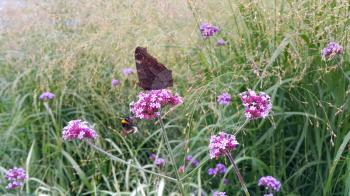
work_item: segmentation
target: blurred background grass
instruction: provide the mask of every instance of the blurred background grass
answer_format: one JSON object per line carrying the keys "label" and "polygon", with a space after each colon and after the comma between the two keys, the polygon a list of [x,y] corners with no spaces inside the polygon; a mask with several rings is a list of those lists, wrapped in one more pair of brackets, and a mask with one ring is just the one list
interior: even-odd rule
{"label": "blurred background grass", "polygon": [[[61,128],[71,119],[81,118],[93,123],[100,136],[97,143],[116,156],[160,173],[175,176],[171,165],[162,170],[155,168],[146,156],[160,148],[162,156],[167,157],[159,132],[159,125],[154,121],[139,122],[140,133],[124,139],[120,133],[119,118],[129,114],[129,103],[135,99],[139,91],[136,74],[127,78],[120,73],[123,67],[134,67],[134,47],[143,46],[173,71],[176,86],[172,89],[184,97],[185,103],[165,116],[166,126],[178,165],[183,164],[185,155],[190,154],[203,163],[203,167],[184,181],[186,190],[190,194],[200,190],[209,195],[213,189],[225,191],[230,195],[243,195],[231,167],[227,176],[230,181],[230,186],[224,186],[220,177],[210,178],[206,170],[220,161],[228,164],[226,160],[208,160],[208,139],[210,135],[223,130],[231,132],[243,123],[243,109],[237,94],[249,88],[266,92],[273,98],[274,112],[269,119],[250,122],[244,133],[237,138],[241,145],[234,153],[245,180],[252,195],[263,195],[257,184],[259,177],[269,175],[277,177],[283,184],[280,195],[350,195],[350,146],[349,84],[350,74],[348,38],[350,5],[348,1],[319,1],[313,0],[295,1],[283,0],[267,1],[236,0],[216,1],[204,0],[190,1],[135,1],[105,0],[85,1],[78,0],[34,1],[29,0],[6,3],[1,6],[0,58],[0,172],[15,165],[25,167],[30,177],[23,191],[29,194],[68,195],[138,195],[169,194],[178,192],[176,185],[112,161],[78,142],[61,142]],[[325,62],[321,60],[320,51],[330,41],[336,41],[344,46],[345,52],[341,59]],[[219,26],[222,30],[218,35],[207,40],[201,38],[198,28],[198,22],[209,22]],[[230,106],[223,107],[216,104],[216,95],[228,90],[234,100]],[[37,97],[46,89],[57,95],[46,109]],[[120,86],[111,89],[111,78],[118,78],[121,82]],[[218,38],[224,38],[228,44],[222,47],[214,46]],[[0,182],[0,193],[6,193],[4,181]]]}

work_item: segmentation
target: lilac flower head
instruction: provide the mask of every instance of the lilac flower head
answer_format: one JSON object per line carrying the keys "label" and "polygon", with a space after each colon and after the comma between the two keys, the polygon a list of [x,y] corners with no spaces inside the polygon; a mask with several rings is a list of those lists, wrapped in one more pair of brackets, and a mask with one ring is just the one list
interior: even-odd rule
{"label": "lilac flower head", "polygon": [[19,168],[15,167],[14,168],[7,170],[5,174],[5,178],[10,181],[22,181],[26,179],[27,178],[25,170],[23,168]]}
{"label": "lilac flower head", "polygon": [[337,43],[335,42],[331,42],[329,43],[328,43],[327,47],[326,47],[322,50],[321,55],[324,60],[333,58],[334,57],[337,55],[344,53],[343,52],[343,47]]}
{"label": "lilac flower head", "polygon": [[190,155],[189,155],[184,159],[188,162],[191,162],[193,159],[194,158]]}
{"label": "lilac flower head", "polygon": [[271,193],[267,194],[262,195],[264,196],[273,196],[273,194]]}
{"label": "lilac flower head", "polygon": [[216,135],[212,135],[210,139],[209,149],[210,153],[210,157],[211,159],[215,158],[219,158],[220,156],[224,156],[232,150],[234,150],[238,145],[239,144],[236,139],[234,135],[223,133],[225,132],[220,132],[220,133]]}
{"label": "lilac flower head", "polygon": [[116,79],[112,79],[111,83],[112,87],[114,87],[120,84],[120,81]]}
{"label": "lilac flower head", "polygon": [[248,90],[248,91],[241,93],[240,96],[241,99],[245,108],[245,114],[246,118],[251,119],[263,118],[267,117],[272,108],[272,106],[270,98],[266,93],[262,92],[258,93],[258,95],[255,91],[251,90]]}
{"label": "lilac flower head", "polygon": [[259,186],[263,186],[271,192],[273,190],[277,191],[277,193],[280,189],[281,185],[280,181],[279,181],[275,178],[271,176],[265,176],[260,178],[258,184]]}
{"label": "lilac flower head", "polygon": [[209,175],[224,174],[226,173],[227,169],[225,165],[221,163],[217,163],[219,164],[216,164],[215,168],[210,168],[208,169],[208,173]]}
{"label": "lilac flower head", "polygon": [[153,161],[157,158],[156,155],[157,154],[153,154],[153,153],[149,155],[149,159]]}
{"label": "lilac flower head", "polygon": [[225,40],[223,39],[219,39],[218,41],[217,39],[216,45],[218,46],[222,46],[226,44]]}
{"label": "lilac flower head", "polygon": [[192,165],[190,166],[197,167],[198,166],[200,162],[198,161],[200,160],[192,159],[194,158],[190,155],[188,155],[185,159],[185,161],[190,163]]}
{"label": "lilac flower head", "polygon": [[93,139],[97,138],[97,135],[95,130],[91,128],[91,127],[88,123],[88,122],[77,119],[78,120],[73,120],[67,123],[69,124],[63,128],[62,135],[63,140],[75,140],[80,139],[78,140],[89,139]]}
{"label": "lilac flower head", "polygon": [[48,91],[47,91],[43,93],[39,96],[39,99],[43,101],[47,101],[52,100],[55,96],[56,95]]}
{"label": "lilac flower head", "polygon": [[149,120],[156,118],[160,115],[160,114],[159,110],[163,107],[168,106],[166,105],[175,106],[180,104],[183,102],[181,97],[179,95],[175,94],[175,96],[170,90],[164,89],[160,89],[162,90],[152,90],[150,91],[142,92],[138,95],[138,99],[136,102],[132,102],[130,105],[131,107],[131,111],[135,116],[137,118]]}
{"label": "lilac flower head", "polygon": [[195,159],[194,160],[193,159],[191,163],[192,167],[197,167],[199,165],[200,161]]}
{"label": "lilac flower head", "polygon": [[134,73],[134,70],[130,67],[126,67],[128,68],[125,68],[122,70],[124,75],[127,77],[128,76]]}
{"label": "lilac flower head", "polygon": [[217,191],[213,193],[213,196],[227,196],[226,193],[227,192],[217,192]]}
{"label": "lilac flower head", "polygon": [[161,158],[156,158],[154,162],[155,165],[159,167],[161,167],[165,166],[166,162],[165,159]]}
{"label": "lilac flower head", "polygon": [[6,189],[15,189],[15,188],[23,186],[23,181],[27,179],[26,173],[24,169],[23,168],[19,168],[15,167],[14,168],[7,170],[5,174],[5,178],[9,181],[10,181],[8,185],[7,184]]}
{"label": "lilac flower head", "polygon": [[208,175],[213,176],[214,176],[218,173],[217,172],[216,168],[209,168],[208,171]]}
{"label": "lilac flower head", "polygon": [[219,27],[213,25],[208,23],[202,23],[200,26],[200,30],[203,38],[205,39],[214,35],[220,31]]}
{"label": "lilac flower head", "polygon": [[15,189],[19,187],[23,186],[23,182],[13,181],[12,182],[8,182],[10,183],[4,188],[9,189]]}
{"label": "lilac flower head", "polygon": [[229,93],[225,92],[222,93],[222,94],[218,96],[218,103],[221,105],[229,105],[231,101],[231,97]]}
{"label": "lilac flower head", "polygon": [[227,170],[226,166],[224,164],[220,163],[218,163],[215,168],[216,169],[218,173],[223,174],[225,174]]}

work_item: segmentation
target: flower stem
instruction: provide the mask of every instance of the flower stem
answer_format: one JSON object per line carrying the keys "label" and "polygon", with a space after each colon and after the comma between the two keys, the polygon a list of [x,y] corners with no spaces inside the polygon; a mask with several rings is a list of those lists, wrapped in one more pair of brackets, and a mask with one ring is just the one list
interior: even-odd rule
{"label": "flower stem", "polygon": [[235,137],[245,126],[249,121],[247,118],[244,123],[238,128],[234,134]]}
{"label": "flower stem", "polygon": [[247,188],[243,178],[240,173],[238,168],[235,162],[234,161],[234,160],[230,153],[227,153],[227,157],[228,157],[232,165],[237,176],[244,191],[246,196],[250,196],[250,195]]}
{"label": "flower stem", "polygon": [[177,183],[179,187],[182,194],[183,195],[185,195],[184,189],[182,184],[181,181],[180,175],[177,168],[173,153],[172,152],[172,151],[169,140],[166,133],[161,115],[160,114],[158,118],[161,128],[161,132],[164,138],[164,140],[166,144],[168,153],[169,153],[172,164],[175,171],[176,176],[177,180]]}
{"label": "flower stem", "polygon": [[97,151],[105,155],[111,159],[129,166],[140,170],[157,176],[162,177],[169,180],[176,182],[178,182],[178,180],[171,177],[156,173],[157,172],[150,171],[136,165],[131,164],[131,163],[117,157],[113,155],[108,152],[107,152],[94,144],[90,141],[89,140],[85,140],[88,145]]}

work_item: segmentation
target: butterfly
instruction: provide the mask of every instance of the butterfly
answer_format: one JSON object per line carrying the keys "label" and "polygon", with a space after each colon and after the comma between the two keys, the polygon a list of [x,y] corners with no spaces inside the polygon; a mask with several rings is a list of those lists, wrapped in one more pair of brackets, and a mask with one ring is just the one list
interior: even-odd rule
{"label": "butterfly", "polygon": [[135,126],[133,122],[133,118],[131,117],[126,117],[122,119],[121,122],[123,129],[123,135],[125,136],[129,136],[127,135],[132,134],[138,132],[138,130],[137,126]]}
{"label": "butterfly", "polygon": [[139,82],[139,86],[145,90],[153,90],[164,89],[168,87],[172,87],[173,85],[172,71],[168,69],[162,64],[157,61],[157,59],[152,56],[148,53],[146,48],[138,47],[135,50],[135,59],[137,71]]}

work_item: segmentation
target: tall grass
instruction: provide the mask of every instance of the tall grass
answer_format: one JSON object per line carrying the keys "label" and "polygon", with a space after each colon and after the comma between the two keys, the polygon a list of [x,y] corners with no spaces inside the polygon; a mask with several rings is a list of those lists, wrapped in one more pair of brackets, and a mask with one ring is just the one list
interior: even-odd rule
{"label": "tall grass", "polygon": [[[161,174],[175,177],[175,172],[170,164],[163,170],[156,169],[148,160],[148,153],[158,152],[167,157],[159,123],[152,121],[138,121],[140,132],[126,138],[121,135],[119,119],[129,114],[129,103],[134,100],[138,91],[136,74],[126,79],[121,73],[121,68],[134,66],[133,50],[137,46],[144,46],[162,62],[173,70],[175,85],[173,89],[184,97],[184,104],[165,115],[165,128],[178,166],[184,163],[184,158],[188,153],[201,161],[200,168],[194,171],[189,166],[181,177],[188,177],[182,182],[188,194],[201,191],[209,195],[212,190],[220,189],[231,195],[243,195],[231,167],[226,177],[230,180],[230,185],[225,187],[221,178],[207,175],[207,169],[219,161],[228,163],[226,159],[208,160],[208,136],[223,130],[232,132],[244,123],[243,110],[237,94],[248,88],[267,92],[273,99],[273,114],[268,119],[250,121],[237,138],[241,145],[233,154],[252,195],[261,195],[257,182],[262,175],[273,175],[280,179],[283,185],[280,195],[350,195],[350,158],[349,154],[350,126],[349,106],[350,102],[349,19],[350,5],[348,1],[318,1],[314,0],[294,1],[283,0],[269,1],[230,0],[224,1],[117,1],[60,1],[28,1],[22,11],[5,12],[4,19],[7,25],[1,29],[0,52],[0,172],[15,165],[25,167],[30,177],[23,191],[27,193],[59,195],[167,195],[180,192],[175,183],[113,161],[94,151],[82,142],[62,142],[61,129],[71,119],[80,118],[93,122],[100,136],[96,144],[119,158]],[[320,51],[328,42],[334,40],[344,46],[345,52],[341,59],[325,62],[320,58]],[[214,38],[203,40],[198,33],[198,23],[206,21],[213,23],[221,27],[221,32]],[[218,106],[216,96],[223,91],[227,91],[235,98],[229,107]],[[37,97],[46,89],[56,93],[56,98],[45,106]],[[110,82],[112,78],[118,78],[123,82],[116,88],[111,88]],[[229,43],[222,47],[214,46],[217,38],[223,38]],[[7,193],[4,183],[0,183],[0,193]]]}

